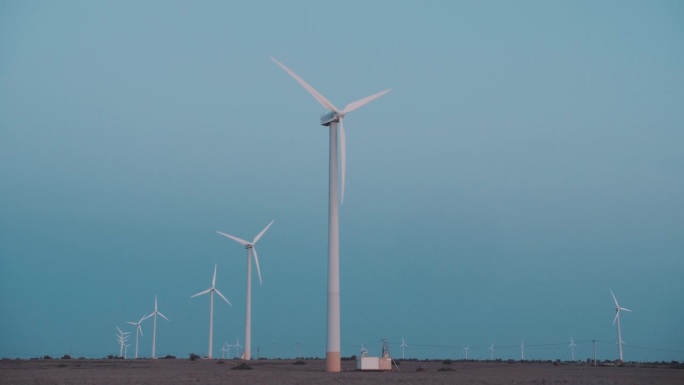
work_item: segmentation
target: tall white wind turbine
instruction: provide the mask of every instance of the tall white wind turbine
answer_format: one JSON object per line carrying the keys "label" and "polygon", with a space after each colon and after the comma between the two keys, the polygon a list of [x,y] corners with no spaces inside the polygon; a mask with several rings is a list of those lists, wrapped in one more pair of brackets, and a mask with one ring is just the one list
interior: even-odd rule
{"label": "tall white wind turbine", "polygon": [[218,231],[216,232],[219,234],[229,238],[243,245],[248,250],[247,261],[247,289],[246,312],[245,337],[244,360],[251,360],[251,279],[252,275],[251,270],[251,256],[254,255],[254,259],[257,270],[260,286],[262,283],[259,262],[256,250],[255,245],[274,222],[273,220],[250,242],[246,241],[240,238]]}
{"label": "tall white wind turbine", "polygon": [[468,350],[471,348],[469,347],[464,347],[465,353],[465,360],[468,360]]}
{"label": "tall white wind turbine", "polygon": [[490,354],[490,360],[493,360],[494,350],[495,352],[494,345],[495,344],[491,344],[490,348],[489,346]]}
{"label": "tall white wind turbine", "polygon": [[331,111],[321,116],[321,125],[329,127],[329,214],[328,249],[328,293],[327,326],[326,371],[331,372],[341,372],[340,302],[339,273],[339,217],[338,194],[338,122],[339,124],[339,144],[341,190],[340,201],[344,201],[346,157],[345,133],[343,125],[343,118],[349,113],[382,96],[390,91],[390,88],[348,104],[343,110],[339,109],[291,70],[275,59],[270,58],[303,87],[325,108]]}
{"label": "tall white wind turbine", "polygon": [[147,316],[146,318],[154,317],[153,328],[153,336],[152,355],[151,359],[156,359],[156,331],[157,315],[161,316],[164,319],[168,322],[170,322],[168,318],[158,311],[158,305],[157,296],[155,293],[155,302],[154,311]]}
{"label": "tall white wind turbine", "polygon": [[623,362],[623,353],[622,346],[623,342],[621,336],[620,316],[620,312],[622,311],[633,312],[626,308],[620,307],[620,306],[614,294],[611,289],[609,289],[614,300],[615,304],[615,308],[616,314],[613,324],[617,322],[618,340],[619,352],[619,356],[620,362]]}
{"label": "tall white wind turbine", "polygon": [[211,287],[206,290],[193,295],[190,297],[192,298],[209,293],[210,295],[210,309],[209,332],[208,359],[212,359],[213,349],[212,345],[213,341],[213,312],[214,292],[220,296],[225,302],[232,306],[229,300],[217,289],[215,287],[217,268],[217,263],[215,266]]}
{"label": "tall white wind turbine", "polygon": [[147,320],[147,315],[143,315],[138,322],[134,322],[128,321],[127,323],[135,326],[136,328],[136,334],[135,355],[136,360],[138,357],[138,343],[139,335],[142,336],[143,332],[142,334],[141,324],[146,318]]}
{"label": "tall white wind turbine", "polygon": [[405,359],[405,348],[409,346],[405,343],[405,341],[403,337],[402,338],[402,344],[400,346],[402,350],[402,359]]}
{"label": "tall white wind turbine", "polygon": [[574,342],[573,338],[571,336],[571,342],[569,346],[571,349],[571,353],[572,361],[575,361],[574,349],[577,345]]}

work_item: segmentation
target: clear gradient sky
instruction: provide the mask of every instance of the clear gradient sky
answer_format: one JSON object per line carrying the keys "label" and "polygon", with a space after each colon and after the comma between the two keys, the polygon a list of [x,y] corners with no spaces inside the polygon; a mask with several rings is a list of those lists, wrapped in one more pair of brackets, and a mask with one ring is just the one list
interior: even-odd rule
{"label": "clear gradient sky", "polygon": [[[378,355],[380,338],[388,337],[395,357],[404,336],[409,357],[463,358],[463,346],[471,346],[469,358],[487,358],[493,342],[497,358],[518,358],[522,340],[529,359],[570,359],[570,337],[577,341],[577,358],[588,359],[595,338],[599,358],[617,359],[612,288],[623,306],[633,310],[622,317],[625,360],[684,360],[684,4],[680,1],[244,1],[11,1],[0,1],[0,357],[73,356],[99,357],[119,352],[113,333],[153,309],[154,294],[170,322],[158,321],[157,355],[207,354],[208,297],[188,298],[209,286],[214,264],[218,264],[217,286],[234,304],[215,303],[214,356],[224,342],[244,341],[246,250],[214,232],[220,230],[250,240],[273,218],[275,223],[258,244],[264,284],[253,288],[253,355],[294,357],[299,342],[304,356],[325,356],[327,236],[327,130],[318,123],[323,108],[268,57],[282,61],[338,106],[390,87],[393,91],[347,117],[347,189],[340,222],[343,356],[358,354],[361,343]],[[151,321],[145,321],[140,355],[151,355]]]}

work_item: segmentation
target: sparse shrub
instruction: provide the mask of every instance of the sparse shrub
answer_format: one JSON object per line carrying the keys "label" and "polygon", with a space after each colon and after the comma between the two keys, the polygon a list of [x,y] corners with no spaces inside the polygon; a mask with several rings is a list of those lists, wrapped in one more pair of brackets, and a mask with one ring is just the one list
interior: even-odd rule
{"label": "sparse shrub", "polygon": [[66,364],[62,363],[61,362],[58,366],[59,368],[63,368],[67,366]]}
{"label": "sparse shrub", "polygon": [[72,359],[72,357],[70,355],[66,354],[60,358],[63,359]]}
{"label": "sparse shrub", "polygon": [[292,363],[294,365],[305,365],[306,363],[305,361],[301,360],[297,360]]}
{"label": "sparse shrub", "polygon": [[171,354],[167,355],[161,358],[164,359],[175,359],[177,358],[173,355],[169,355]]}
{"label": "sparse shrub", "polygon": [[454,370],[450,367],[443,367],[437,370],[439,372],[453,371]]}
{"label": "sparse shrub", "polygon": [[441,362],[446,365],[450,365],[452,364],[452,360],[450,359],[446,359]]}
{"label": "sparse shrub", "polygon": [[46,355],[42,358],[45,360],[49,360],[53,359],[51,356],[47,355]]}
{"label": "sparse shrub", "polygon": [[426,370],[425,368],[419,367],[414,371],[419,372],[425,372]]}
{"label": "sparse shrub", "polygon": [[231,368],[231,370],[252,370],[253,368],[247,364],[245,363],[241,363],[241,364]]}
{"label": "sparse shrub", "polygon": [[189,355],[189,359],[192,361],[194,361],[201,358],[200,356],[194,353],[190,353]]}

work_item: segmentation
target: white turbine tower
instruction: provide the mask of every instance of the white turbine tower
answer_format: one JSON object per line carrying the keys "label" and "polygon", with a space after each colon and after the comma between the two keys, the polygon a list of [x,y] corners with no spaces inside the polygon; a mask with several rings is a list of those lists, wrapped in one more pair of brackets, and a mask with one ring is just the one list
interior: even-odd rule
{"label": "white turbine tower", "polygon": [[471,348],[469,347],[464,347],[465,353],[465,360],[468,360],[468,350]]}
{"label": "white turbine tower", "polygon": [[623,353],[622,346],[623,342],[621,336],[620,316],[620,312],[623,311],[632,312],[629,309],[621,307],[620,306],[614,294],[611,289],[609,289],[614,300],[615,304],[615,308],[616,314],[613,324],[617,322],[618,340],[619,352],[619,356],[620,362],[623,362]]}
{"label": "white turbine tower", "polygon": [[158,311],[158,305],[157,296],[155,293],[155,302],[154,311],[147,316],[146,318],[154,317],[153,330],[153,336],[152,355],[151,359],[156,359],[156,331],[157,315],[161,316],[164,319],[168,322],[170,322],[168,318]]}
{"label": "white turbine tower", "polygon": [[573,338],[571,336],[571,342],[569,346],[571,349],[571,353],[572,361],[575,361],[574,349],[577,345],[574,342]]}
{"label": "white turbine tower", "polygon": [[324,107],[331,112],[321,115],[321,125],[329,127],[329,209],[328,244],[328,289],[326,371],[331,372],[341,372],[340,302],[339,271],[339,218],[338,195],[338,126],[339,122],[340,161],[341,187],[340,201],[344,200],[346,158],[345,134],[343,124],[344,117],[349,113],[378,98],[389,92],[389,89],[380,92],[348,104],[344,109],[340,110],[336,107],[322,95],[287,67],[275,59],[270,59],[284,70],[302,86]]}
{"label": "white turbine tower", "polygon": [[124,354],[123,358],[126,359],[127,359],[127,350],[130,345],[131,344],[127,344],[123,345],[125,346],[124,350]]}
{"label": "white turbine tower", "polygon": [[244,360],[251,360],[251,279],[252,275],[251,270],[251,256],[254,255],[254,259],[257,270],[260,286],[262,282],[259,263],[257,252],[254,246],[275,221],[273,220],[250,242],[246,241],[240,238],[218,231],[216,232],[219,234],[229,238],[243,245],[248,250],[247,261],[247,289],[246,312],[245,335],[245,339]]}
{"label": "white turbine tower", "polygon": [[215,287],[217,268],[217,263],[215,266],[211,287],[203,291],[193,295],[190,297],[192,298],[209,293],[210,295],[210,309],[209,332],[208,359],[212,359],[213,349],[212,342],[213,344],[213,312],[214,304],[213,306],[214,298],[214,292],[220,296],[225,302],[232,306],[229,300],[217,289]]}
{"label": "white turbine tower", "polygon": [[405,348],[409,346],[405,343],[405,341],[403,337],[402,338],[402,344],[400,346],[402,350],[402,359],[405,359]]}
{"label": "white turbine tower", "polygon": [[521,361],[524,361],[524,341],[522,341],[520,346],[521,348]]}
{"label": "white turbine tower", "polygon": [[490,360],[493,360],[494,350],[495,352],[494,345],[493,343],[489,348],[490,352]]}
{"label": "white turbine tower", "polygon": [[142,336],[141,322],[142,322],[148,317],[145,315],[143,315],[138,322],[134,322],[128,321],[127,323],[135,326],[136,328],[136,334],[135,355],[136,360],[138,357],[138,343],[139,335]]}

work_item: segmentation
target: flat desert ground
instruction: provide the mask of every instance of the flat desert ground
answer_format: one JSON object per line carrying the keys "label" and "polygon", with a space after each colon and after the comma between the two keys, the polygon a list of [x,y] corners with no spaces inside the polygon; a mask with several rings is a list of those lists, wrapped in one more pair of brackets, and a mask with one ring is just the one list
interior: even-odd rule
{"label": "flat desert ground", "polygon": [[684,384],[684,369],[673,369],[665,367],[596,367],[585,365],[521,362],[493,362],[455,361],[449,364],[438,361],[402,361],[398,371],[384,372],[361,372],[355,370],[356,361],[342,361],[342,373],[325,373],[323,360],[305,360],[303,365],[294,365],[292,360],[258,360],[250,361],[251,370],[230,370],[243,362],[236,360],[201,360],[191,361],[187,359],[89,360],[78,359],[62,360],[0,360],[0,384],[105,384],[248,384],[252,385],[269,384],[511,384],[652,384],[656,385]]}

